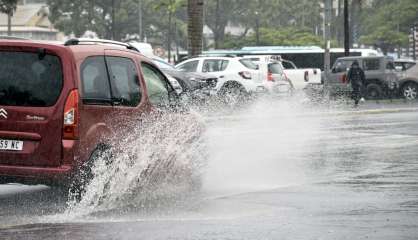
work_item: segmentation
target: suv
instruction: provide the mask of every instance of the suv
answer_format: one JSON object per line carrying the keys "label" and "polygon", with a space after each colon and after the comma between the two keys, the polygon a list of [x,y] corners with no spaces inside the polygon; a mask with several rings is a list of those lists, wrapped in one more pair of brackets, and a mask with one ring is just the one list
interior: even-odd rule
{"label": "suv", "polygon": [[265,91],[264,83],[267,76],[263,77],[263,74],[258,69],[258,68],[251,60],[238,57],[197,57],[185,61],[177,65],[176,64],[176,69],[186,72],[209,73],[217,78],[218,80],[215,90],[219,95],[223,96],[227,95],[233,98],[242,96],[251,93],[261,91]]}
{"label": "suv", "polygon": [[171,101],[174,90],[164,75],[153,63],[138,52],[131,45],[112,41],[74,39],[62,44],[39,42],[28,40],[0,40],[0,182],[11,182],[65,184],[72,181],[77,169],[99,153],[108,142],[108,139],[118,135],[120,127],[126,127],[126,123],[135,120],[138,116],[152,112],[155,106],[167,105]]}
{"label": "suv", "polygon": [[395,69],[394,63],[392,58],[383,56],[378,56],[374,57],[346,57],[338,58],[326,79],[327,79],[325,83],[332,96],[338,93],[344,93],[351,92],[351,88],[346,81],[347,73],[353,62],[358,60],[360,67],[365,71],[366,81],[365,91],[367,99],[380,99],[394,91],[398,84],[399,84],[397,75]]}
{"label": "suv", "polygon": [[400,94],[404,97],[409,100],[413,100],[417,99],[418,91],[418,63],[412,60],[395,60],[395,66],[399,76],[400,80],[399,84],[400,86]]}

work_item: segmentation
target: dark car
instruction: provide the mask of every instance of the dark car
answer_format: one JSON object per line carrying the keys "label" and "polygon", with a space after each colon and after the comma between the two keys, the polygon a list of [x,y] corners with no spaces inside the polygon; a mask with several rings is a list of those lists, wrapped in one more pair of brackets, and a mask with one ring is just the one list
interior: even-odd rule
{"label": "dark car", "polygon": [[144,57],[131,46],[127,44],[103,40],[84,40],[74,39],[62,44],[57,44],[27,40],[0,40],[0,182],[11,182],[65,184],[70,181],[79,167],[90,161],[106,145],[109,138],[118,134],[120,128],[125,123],[152,112],[158,106],[169,105],[174,90],[163,73],[148,58]]}
{"label": "dark car", "polygon": [[169,76],[174,78],[178,82],[181,87],[183,92],[190,95],[195,96],[203,97],[202,94],[207,96],[211,95],[215,88],[217,84],[217,78],[209,74],[205,74],[181,71],[176,69],[171,65],[162,60],[154,58],[153,60],[156,65],[160,68],[162,72]]}

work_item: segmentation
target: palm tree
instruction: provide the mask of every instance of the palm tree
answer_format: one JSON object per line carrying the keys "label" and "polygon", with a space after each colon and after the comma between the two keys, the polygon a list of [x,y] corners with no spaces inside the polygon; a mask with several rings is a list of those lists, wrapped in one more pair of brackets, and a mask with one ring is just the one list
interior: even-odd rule
{"label": "palm tree", "polygon": [[204,0],[188,0],[187,10],[188,14],[188,53],[189,57],[198,55],[202,53],[203,43],[203,18]]}
{"label": "palm tree", "polygon": [[8,15],[8,36],[11,36],[11,19],[13,15],[13,13],[16,9],[18,0],[0,0],[0,12],[4,13]]}

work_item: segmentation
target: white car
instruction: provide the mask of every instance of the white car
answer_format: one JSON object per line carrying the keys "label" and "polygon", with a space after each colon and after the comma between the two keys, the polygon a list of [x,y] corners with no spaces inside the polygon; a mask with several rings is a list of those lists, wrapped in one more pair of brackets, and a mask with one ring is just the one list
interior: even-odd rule
{"label": "white car", "polygon": [[208,73],[217,77],[218,81],[215,90],[220,95],[240,95],[264,91],[265,87],[265,81],[267,76],[258,70],[258,66],[248,59],[237,57],[198,57],[187,60],[176,65],[176,69],[187,72]]}
{"label": "white car", "polygon": [[290,61],[282,59],[280,56],[264,55],[248,55],[246,57],[251,59],[256,62],[264,62],[275,61],[280,64],[286,77],[290,80],[295,90],[302,90],[309,86],[316,85],[321,85],[321,70],[316,68],[302,69],[298,69],[294,63]]}
{"label": "white car", "polygon": [[266,80],[264,85],[266,89],[266,91],[275,95],[291,95],[294,89],[293,84],[284,72],[284,69],[280,61],[273,59],[269,56],[263,57],[248,57],[250,58],[245,57],[242,59],[246,59],[250,60],[258,66],[259,71],[266,74],[262,75]]}

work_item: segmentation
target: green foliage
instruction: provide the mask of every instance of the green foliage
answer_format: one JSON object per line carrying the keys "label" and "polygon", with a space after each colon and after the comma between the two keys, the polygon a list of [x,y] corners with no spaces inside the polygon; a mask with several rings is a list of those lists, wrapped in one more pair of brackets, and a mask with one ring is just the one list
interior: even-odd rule
{"label": "green foliage", "polygon": [[[266,46],[304,46],[311,45],[321,46],[323,43],[321,38],[313,34],[307,29],[298,29],[290,27],[284,28],[278,30],[270,28],[260,28],[260,41],[259,45]],[[257,45],[255,33],[251,33],[248,37],[239,38],[228,35],[227,36],[225,43],[223,47],[227,49],[238,49],[244,46],[253,46]]]}
{"label": "green foliage", "polygon": [[18,0],[0,0],[0,12],[7,14],[10,13],[14,13],[12,12],[16,10],[16,8]]}
{"label": "green foliage", "polygon": [[[99,37],[104,38],[120,40],[126,38],[128,35],[137,34],[139,30],[139,12],[138,0],[74,0],[70,1],[66,0],[47,0],[50,10],[50,19],[55,25],[60,30],[67,34],[73,34],[78,37],[82,36],[87,30],[97,33]],[[165,29],[167,28],[167,15],[168,11],[174,13],[185,4],[185,0],[142,0],[143,16],[143,30],[147,38],[163,38]]]}
{"label": "green foliage", "polygon": [[[321,14],[323,10],[321,6],[324,0],[205,0],[205,24],[213,31],[216,44],[210,47],[227,48],[237,48],[244,45],[257,45],[255,32],[259,29],[259,45],[323,45],[321,30],[323,24]],[[87,30],[95,32],[102,38],[112,38],[119,40],[137,36],[139,31],[138,0],[47,0],[50,7],[50,18],[57,28],[65,33],[80,36]],[[378,0],[364,1],[356,0],[355,3],[362,2],[362,15],[358,25],[360,29],[360,43],[370,45],[381,45],[387,48],[392,48],[406,45],[408,32],[413,23],[418,21],[418,0]],[[143,32],[147,39],[151,41],[156,45],[167,46],[171,41],[175,41],[182,48],[187,48],[187,0],[142,0]],[[332,21],[334,39],[338,34],[341,45],[342,17]],[[225,34],[228,24],[242,27],[243,31],[241,36],[232,36]],[[5,3],[14,2],[18,0],[0,0],[0,11],[4,11]],[[170,39],[168,32],[173,33]]]}
{"label": "green foliage", "polygon": [[361,43],[372,45],[376,45],[385,49],[385,50],[401,46],[406,46],[408,43],[408,36],[410,27],[416,22],[418,21],[418,1],[414,0],[399,0],[395,1],[375,0],[370,8],[366,8],[364,11],[363,20],[363,27],[362,36],[360,39]]}

